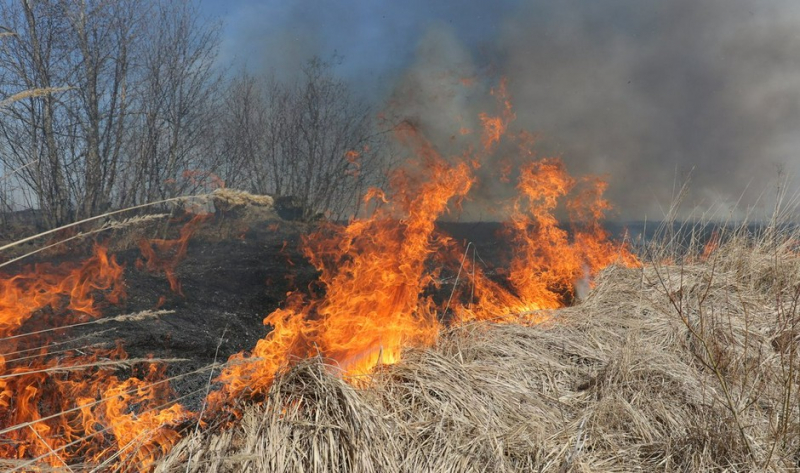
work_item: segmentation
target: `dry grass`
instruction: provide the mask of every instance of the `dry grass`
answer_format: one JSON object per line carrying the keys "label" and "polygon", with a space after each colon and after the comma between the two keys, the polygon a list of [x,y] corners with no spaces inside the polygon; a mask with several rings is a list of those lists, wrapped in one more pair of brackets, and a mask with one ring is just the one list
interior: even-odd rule
{"label": "dry grass", "polygon": [[[48,88],[39,88],[24,90],[8,97],[0,101],[0,109],[5,108],[16,102],[31,98],[37,98],[71,90],[74,88],[70,87],[50,87]],[[0,33],[0,38],[11,36],[14,35],[7,32]]]}
{"label": "dry grass", "polygon": [[[800,471],[800,229],[774,224],[755,236],[744,226],[720,233],[720,246],[709,253],[697,240],[686,245],[667,232],[647,250],[651,260],[639,269],[608,268],[581,304],[552,312],[549,322],[536,326],[482,323],[452,327],[432,349],[407,351],[399,364],[380,368],[372,377],[350,382],[322,359],[304,360],[278,378],[264,403],[247,406],[234,427],[199,431],[188,425],[185,438],[156,465],[156,472],[394,472],[547,471],[560,472],[697,471]],[[270,202],[257,202],[242,194],[217,192],[211,197],[218,211],[237,213],[254,205],[272,213]],[[120,470],[136,469],[136,465],[120,465]],[[70,471],[88,470],[74,465]]]}
{"label": "dry grass", "polygon": [[274,203],[273,198],[268,195],[258,195],[249,193],[244,191],[225,188],[221,188],[215,190],[210,196],[214,203],[215,207],[218,211],[226,211],[235,208],[249,206],[254,206],[272,208]]}
{"label": "dry grass", "polygon": [[[243,191],[222,188],[211,193],[177,197],[112,211],[53,229],[7,242],[0,241],[0,267],[7,266],[36,254],[56,249],[66,250],[71,242],[86,240],[99,234],[113,234],[114,238],[108,244],[110,250],[119,251],[137,247],[140,240],[158,237],[166,238],[169,230],[176,228],[168,218],[176,214],[217,212],[219,223],[216,228],[199,232],[193,236],[215,241],[236,238],[253,225],[278,219],[271,196],[251,194]],[[125,213],[147,212],[159,207],[169,207],[169,213],[148,213],[121,218]],[[37,244],[32,250],[24,245],[43,241],[47,238],[55,239],[51,244]],[[69,232],[75,232],[69,236],[57,236]]]}
{"label": "dry grass", "polygon": [[158,466],[157,472],[230,472],[237,471],[317,472],[620,471],[739,471],[796,469],[800,455],[800,374],[797,351],[800,286],[800,263],[794,230],[755,238],[740,228],[708,257],[686,257],[681,264],[648,264],[642,269],[609,268],[602,274],[590,296],[578,306],[555,311],[550,322],[536,327],[485,323],[452,328],[433,349],[408,351],[400,364],[384,367],[355,389],[322,360],[304,361],[279,378],[264,404],[248,406],[239,424],[225,431],[201,433],[181,441]]}

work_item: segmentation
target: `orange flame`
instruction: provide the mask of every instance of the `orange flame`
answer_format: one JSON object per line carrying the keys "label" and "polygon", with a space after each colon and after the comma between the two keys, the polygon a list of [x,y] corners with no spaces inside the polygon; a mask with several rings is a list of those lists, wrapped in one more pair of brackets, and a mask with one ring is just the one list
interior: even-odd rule
{"label": "orange flame", "polygon": [[709,259],[720,246],[721,240],[719,232],[715,229],[714,229],[709,240],[705,244],[701,255],[700,256],[701,261],[705,261]]}
{"label": "orange flame", "polygon": [[[234,355],[220,375],[221,389],[211,395],[211,405],[219,408],[231,397],[259,398],[265,394],[277,372],[296,359],[321,355],[348,376],[367,375],[376,365],[398,362],[403,346],[429,346],[436,341],[441,325],[439,308],[425,291],[437,285],[437,273],[425,267],[439,250],[453,250],[450,239],[435,232],[434,223],[453,202],[465,198],[474,182],[473,171],[496,148],[514,117],[504,81],[495,92],[502,111],[497,117],[481,113],[483,149],[474,157],[468,152],[459,158],[445,159],[407,123],[397,129],[397,139],[414,151],[418,161],[392,175],[389,195],[374,188],[367,193],[367,202],[379,202],[370,218],[352,220],[345,228],[329,226],[304,240],[304,253],[320,273],[321,296],[309,297],[292,292],[285,306],[263,319],[272,331],[257,344],[252,353]],[[616,261],[633,265],[635,261],[626,248],[613,245],[599,222],[610,205],[601,197],[606,185],[596,177],[577,180],[569,176],[559,159],[533,160],[532,136],[523,132],[518,136],[523,158],[531,160],[521,168],[517,187],[523,197],[517,200],[505,229],[514,248],[505,283],[492,280],[477,268],[471,268],[477,305],[456,303],[452,310],[462,320],[474,320],[527,312],[527,321],[542,321],[546,316],[530,312],[562,306],[572,300],[574,283]],[[573,222],[572,234],[561,228],[555,214],[560,203],[566,208]],[[412,173],[415,164],[422,172]],[[511,171],[504,169],[505,178]]]}
{"label": "orange flame", "polygon": [[[475,277],[472,282],[477,304],[473,307],[460,307],[456,311],[463,321],[493,319],[501,320],[510,315],[522,315],[530,322],[543,322],[549,315],[537,311],[562,307],[575,298],[575,284],[582,279],[594,277],[600,270],[614,263],[626,266],[638,265],[638,261],[627,249],[612,242],[600,222],[610,205],[602,196],[607,184],[596,178],[587,178],[577,181],[568,175],[560,159],[551,158],[532,162],[522,168],[517,187],[522,195],[515,203],[513,212],[504,230],[511,243],[512,258],[507,273],[507,281],[510,288],[489,279],[479,268],[474,268]],[[556,214],[557,207],[562,200],[569,212],[573,234],[560,227]]]}
{"label": "orange flame", "polygon": [[[46,334],[54,335],[65,333],[60,327],[97,318],[104,302],[115,303],[125,296],[122,280],[123,269],[102,247],[96,246],[93,256],[80,265],[37,265],[17,275],[0,279],[0,430],[5,441],[0,444],[0,458],[28,459],[31,465],[42,462],[60,468],[74,461],[98,463],[118,451],[118,461],[136,460],[144,468],[155,460],[157,452],[166,450],[178,437],[168,426],[189,415],[177,406],[162,410],[156,407],[168,402],[172,395],[166,383],[158,389],[151,388],[157,376],[153,374],[143,380],[133,377],[121,382],[114,374],[115,362],[127,357],[121,346],[111,349],[88,348],[62,351],[56,355],[48,355]],[[138,443],[125,448],[132,438],[138,439]],[[158,370],[153,363],[150,370]]]}
{"label": "orange flame", "polygon": [[[218,404],[230,396],[264,394],[276,372],[294,357],[322,356],[337,364],[344,374],[355,376],[367,373],[377,364],[398,362],[402,347],[431,345],[435,340],[440,328],[433,300],[420,296],[424,289],[434,283],[434,275],[425,271],[425,261],[441,244],[434,236],[434,225],[437,218],[447,211],[449,203],[466,195],[473,182],[471,168],[465,163],[449,164],[411,126],[399,127],[398,137],[416,149],[429,180],[414,174],[407,168],[396,172],[391,180],[392,196],[388,205],[378,208],[369,219],[355,219],[344,228],[325,228],[305,241],[305,254],[320,272],[320,282],[324,289],[325,297],[309,299],[298,294],[291,294],[286,308],[274,311],[263,322],[273,327],[269,335],[258,343],[251,355],[235,355],[218,379],[224,383],[224,389],[212,395],[212,404]],[[369,198],[386,198],[378,191],[369,193]]]}
{"label": "orange flame", "polygon": [[490,150],[502,137],[506,133],[507,125],[517,117],[513,113],[511,104],[507,90],[507,81],[502,79],[498,88],[491,91],[492,95],[497,97],[503,108],[499,116],[490,116],[485,113],[479,114],[479,118],[482,124],[483,130],[482,143],[485,150]]}
{"label": "orange flame", "polygon": [[145,260],[137,260],[137,268],[145,268],[150,271],[158,273],[163,272],[168,280],[171,290],[178,294],[183,295],[180,283],[176,274],[176,267],[185,257],[188,248],[189,240],[201,223],[209,218],[211,214],[196,214],[181,228],[179,239],[159,239],[143,240],[139,241],[139,248]]}
{"label": "orange flame", "polygon": [[109,291],[105,296],[108,301],[113,303],[125,296],[124,286],[119,283],[122,273],[122,267],[118,265],[114,259],[109,257],[105,249],[101,247],[95,247],[94,256],[77,268],[44,264],[37,265],[34,269],[17,275],[0,279],[0,336],[10,335],[38,311],[48,307],[54,310],[66,308],[73,312],[65,323],[71,323],[83,318],[89,317],[93,318],[99,315],[97,304],[91,294],[95,291]]}
{"label": "orange flame", "polygon": [[[260,399],[266,394],[276,374],[297,359],[321,356],[356,383],[377,366],[399,361],[404,347],[434,345],[450,308],[458,321],[502,319],[538,323],[549,317],[540,310],[561,307],[574,299],[576,281],[592,276],[611,263],[638,264],[626,247],[613,244],[600,222],[611,205],[602,197],[606,184],[598,178],[571,178],[559,159],[535,159],[530,134],[509,135],[507,130],[514,117],[504,80],[493,93],[501,110],[497,116],[481,114],[481,150],[446,159],[408,123],[397,128],[397,139],[413,151],[417,159],[391,175],[389,191],[370,190],[365,197],[374,209],[369,217],[354,219],[346,226],[327,225],[303,240],[303,252],[320,273],[318,290],[309,295],[297,291],[289,294],[286,303],[263,320],[272,329],[250,352],[233,355],[217,379],[220,388],[208,396],[214,411],[230,409],[230,398]],[[114,302],[123,297],[122,268],[99,247],[92,258],[78,268],[44,266],[0,281],[0,366],[0,432],[10,441],[0,444],[0,457],[38,460],[60,467],[76,461],[96,464],[115,460],[145,471],[179,439],[178,425],[194,416],[177,403],[158,363],[143,363],[144,374],[120,380],[106,361],[125,360],[123,348],[93,350],[88,356],[68,350],[57,357],[48,355],[41,338],[33,337],[25,345],[13,334],[36,328],[34,317],[57,327],[99,316],[100,300]],[[453,240],[435,230],[435,221],[466,198],[475,181],[473,173],[505,138],[517,141],[524,164],[517,170],[519,198],[513,202],[504,232],[511,245],[510,263],[501,280],[476,267],[467,267],[474,303],[460,294],[453,305],[441,308],[430,294],[439,284],[439,271],[430,269],[432,262],[440,263],[456,250]],[[143,242],[144,267],[165,273],[173,290],[181,291],[173,267],[185,254],[190,236],[205,216],[196,216],[181,231],[180,239]],[[513,171],[510,160],[501,160],[501,180],[510,180]],[[358,152],[352,151],[344,157],[357,168]],[[572,224],[563,229],[556,215],[567,215]]]}
{"label": "orange flame", "polygon": [[225,181],[212,172],[199,170],[184,170],[181,177],[186,180],[194,186],[199,186],[204,187],[210,190],[225,188]]}
{"label": "orange flame", "polygon": [[345,153],[345,159],[349,165],[347,170],[344,172],[347,174],[356,177],[360,175],[361,169],[361,153],[355,150],[350,150]]}

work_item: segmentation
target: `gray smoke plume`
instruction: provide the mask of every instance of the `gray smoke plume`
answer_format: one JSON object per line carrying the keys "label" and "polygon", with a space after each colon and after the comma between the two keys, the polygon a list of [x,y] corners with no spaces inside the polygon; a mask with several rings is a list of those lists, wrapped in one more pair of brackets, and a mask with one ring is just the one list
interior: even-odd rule
{"label": "gray smoke plume", "polygon": [[717,208],[716,218],[739,217],[751,207],[759,218],[771,212],[777,180],[789,174],[788,185],[798,189],[800,138],[800,1],[751,2],[743,0],[602,0],[598,1],[566,0],[545,5],[533,1],[506,18],[500,33],[479,55],[461,47],[452,28],[433,26],[419,43],[416,63],[408,70],[393,96],[395,104],[441,144],[465,122],[472,128],[478,112],[489,109],[484,89],[459,87],[459,79],[488,74],[506,77],[517,118],[511,129],[525,129],[538,134],[541,155],[561,155],[572,174],[603,174],[610,183],[608,195],[621,219],[660,219],[673,198],[676,187],[691,178],[683,217],[695,209]]}
{"label": "gray smoke plume", "polygon": [[[501,71],[510,77],[520,123],[547,136],[571,168],[580,172],[607,173],[611,184],[609,194],[624,216],[659,216],[657,204],[668,205],[674,181],[692,172],[691,199],[687,204],[703,207],[719,203],[733,204],[743,195],[738,211],[755,204],[760,193],[770,193],[782,165],[786,172],[798,173],[800,143],[800,3],[791,1],[702,0],[638,1],[607,0],[592,3],[577,0],[557,2],[558,8],[543,15],[533,7],[508,22],[497,49],[507,52]],[[765,197],[760,204],[768,206],[769,199]]]}
{"label": "gray smoke plume", "polygon": [[[505,76],[517,118],[511,128],[536,133],[540,155],[561,155],[573,175],[604,174],[610,183],[607,195],[617,208],[615,219],[661,219],[678,186],[691,177],[683,217],[695,209],[717,208],[717,218],[725,218],[728,208],[738,217],[752,207],[759,217],[770,213],[779,174],[789,174],[789,186],[800,191],[800,2],[796,0],[499,0],[491,2],[464,2],[459,0],[388,2],[379,7],[371,0],[324,4],[303,0],[296,2],[252,2],[260,7],[241,16],[254,20],[241,28],[242,42],[266,69],[290,69],[310,55],[329,56],[334,50],[345,58],[338,72],[382,109],[388,95],[391,110],[413,122],[445,152],[454,152],[468,140],[458,130],[478,128],[477,114],[495,106],[487,90]],[[473,217],[489,218],[482,209],[494,207],[493,199],[508,193],[485,176],[496,163],[489,163],[480,171],[487,181],[476,189]],[[496,155],[511,154],[515,150],[503,148]]]}

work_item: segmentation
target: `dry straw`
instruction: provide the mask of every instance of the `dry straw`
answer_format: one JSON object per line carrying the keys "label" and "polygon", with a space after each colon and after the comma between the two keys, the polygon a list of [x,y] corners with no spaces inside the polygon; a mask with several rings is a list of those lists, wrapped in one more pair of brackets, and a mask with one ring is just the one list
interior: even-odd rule
{"label": "dry straw", "polygon": [[[246,406],[237,424],[221,429],[204,416],[211,428],[199,432],[192,423],[184,431],[186,437],[157,463],[156,472],[476,472],[785,471],[797,470],[800,459],[800,230],[780,217],[756,232],[750,225],[719,225],[713,246],[703,238],[684,238],[688,230],[669,223],[658,232],[659,238],[641,247],[650,259],[641,269],[608,268],[599,276],[592,291],[576,306],[554,311],[548,322],[537,326],[480,322],[451,328],[431,349],[406,351],[400,364],[381,367],[370,377],[351,384],[323,359],[303,360],[278,377],[263,403]],[[111,460],[99,469],[136,471],[136,465],[113,465]],[[92,471],[92,467],[71,465],[73,471]]]}
{"label": "dry straw", "polygon": [[[71,87],[49,87],[45,88],[37,88],[24,90],[8,97],[6,99],[0,100],[0,109],[5,108],[16,102],[31,98],[37,98],[47,96],[58,93],[68,91],[74,89]],[[11,36],[7,34],[0,34],[0,37]]]}
{"label": "dry straw", "polygon": [[800,289],[800,258],[797,252],[798,232],[789,226],[772,227],[754,236],[746,225],[723,233],[717,249],[684,248],[681,262],[645,264],[641,269],[608,268],[599,278],[592,293],[579,305],[554,312],[550,322],[539,326],[482,323],[453,328],[432,349],[408,351],[398,365],[382,367],[362,388],[355,388],[319,359],[302,362],[278,378],[265,402],[247,407],[241,420],[232,429],[195,434],[183,440],[158,464],[157,472],[198,472],[417,472],[550,471],[559,472],[706,471],[795,470],[800,459],[800,401],[797,351]]}

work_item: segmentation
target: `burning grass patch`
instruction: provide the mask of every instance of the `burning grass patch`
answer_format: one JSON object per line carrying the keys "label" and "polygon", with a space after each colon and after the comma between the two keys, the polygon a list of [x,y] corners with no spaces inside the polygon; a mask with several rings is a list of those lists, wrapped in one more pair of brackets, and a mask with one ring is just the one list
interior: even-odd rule
{"label": "burning grass patch", "polygon": [[687,258],[681,265],[647,264],[641,269],[610,267],[601,274],[593,291],[577,306],[552,311],[549,321],[539,326],[477,322],[451,327],[432,348],[408,350],[397,364],[378,367],[374,374],[359,381],[357,389],[321,358],[308,360],[277,377],[263,404],[248,406],[233,429],[200,433],[182,440],[158,465],[156,471],[390,471],[751,471],[755,469],[792,470],[800,458],[800,428],[798,406],[797,307],[800,296],[800,260],[788,237],[775,244],[738,235],[701,258]]}
{"label": "burning grass patch", "polygon": [[[5,456],[77,471],[433,471],[688,471],[785,469],[797,466],[798,302],[800,291],[796,235],[772,225],[760,238],[741,231],[715,237],[712,244],[685,251],[673,237],[665,248],[646,248],[651,262],[642,266],[627,242],[614,243],[600,222],[610,205],[602,196],[606,184],[594,177],[572,178],[558,158],[536,158],[525,132],[507,137],[520,150],[519,198],[510,201],[504,235],[508,244],[507,267],[491,267],[478,257],[472,240],[464,247],[437,229],[436,222],[460,207],[473,187],[483,158],[491,155],[513,115],[501,87],[497,95],[505,110],[496,117],[479,116],[485,126],[482,149],[468,147],[463,156],[445,156],[409,122],[396,128],[397,138],[417,157],[392,172],[387,189],[367,192],[368,215],[304,236],[300,248],[314,274],[309,284],[300,285],[283,241],[278,271],[264,273],[265,260],[252,257],[265,242],[247,238],[261,226],[276,235],[286,222],[275,222],[271,199],[219,190],[197,210],[217,209],[204,225],[215,224],[226,264],[212,267],[212,281],[195,284],[199,276],[183,265],[184,293],[176,283],[176,265],[189,249],[188,236],[203,222],[193,219],[174,241],[163,236],[141,243],[142,267],[166,276],[183,301],[158,300],[155,307],[175,309],[172,332],[150,331],[144,336],[160,335],[165,350],[213,352],[213,363],[171,377],[157,366],[145,377],[108,377],[75,403],[72,392],[60,396],[57,417],[80,410],[81,426],[64,420],[52,435],[34,408],[29,419],[12,419],[6,433],[32,427]],[[263,291],[266,277],[291,276],[293,288],[277,304],[258,304],[245,323],[228,315],[232,302]],[[241,340],[264,329],[260,320],[270,329],[248,350],[237,351],[220,367],[229,328]],[[185,374],[209,376],[180,398],[165,386]],[[93,297],[79,304],[70,298],[73,311],[96,317]],[[211,350],[209,323],[221,328],[216,350]],[[107,285],[85,284],[89,295],[106,290]],[[206,317],[178,312],[189,303]],[[54,297],[67,300],[74,292],[59,288]],[[33,379],[7,397],[28,389],[39,389]],[[255,220],[237,223],[256,206]],[[0,399],[8,412],[18,412],[17,405]],[[569,216],[569,228],[559,223],[558,213]],[[66,445],[65,431],[77,440]],[[94,216],[68,228],[100,219]],[[244,291],[247,280],[259,286]],[[14,307],[12,313],[36,314]],[[61,454],[76,444],[80,451]],[[7,464],[21,471],[28,465]]]}

